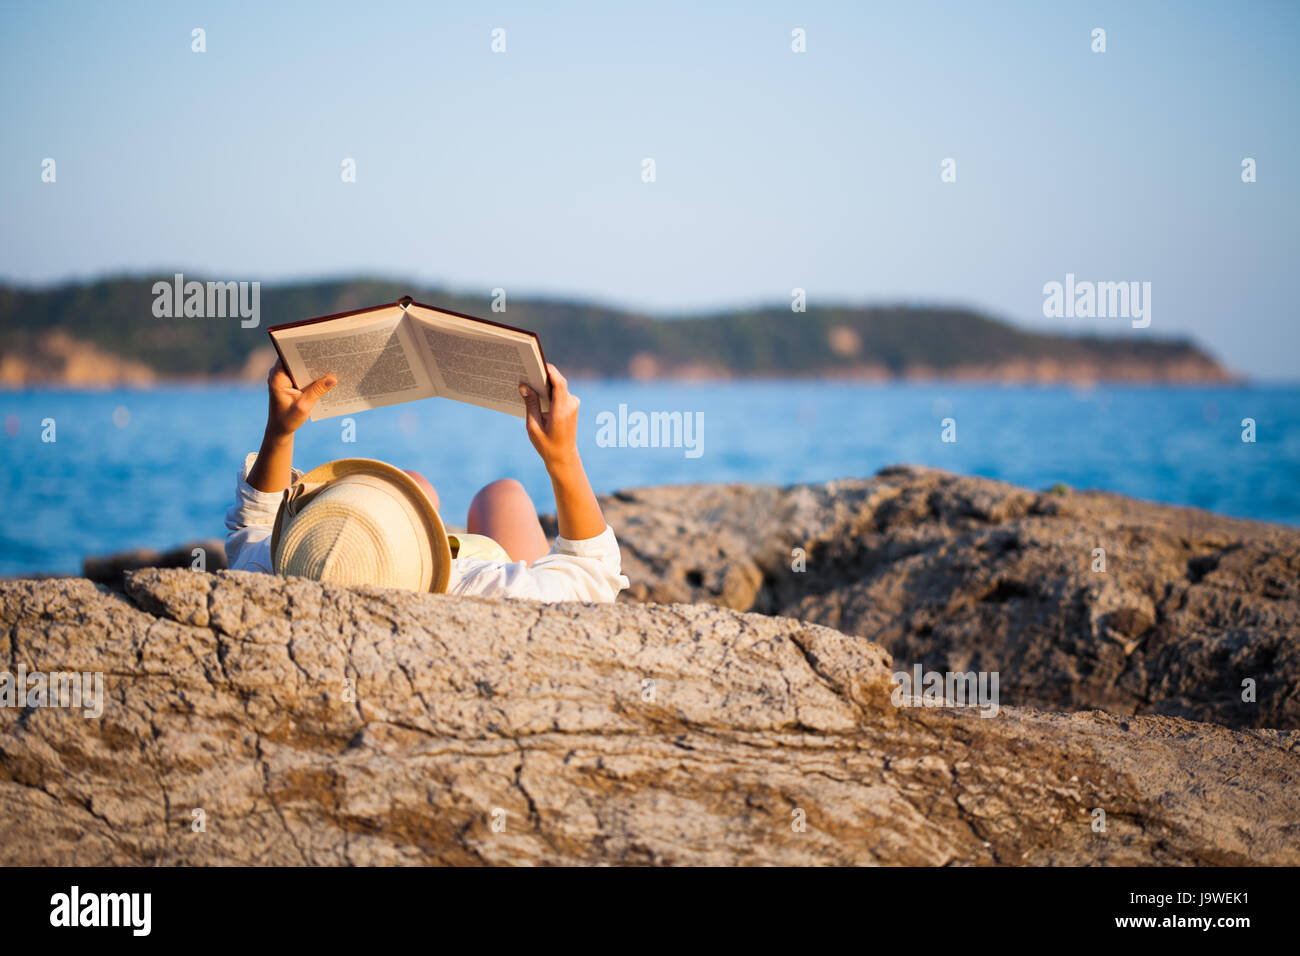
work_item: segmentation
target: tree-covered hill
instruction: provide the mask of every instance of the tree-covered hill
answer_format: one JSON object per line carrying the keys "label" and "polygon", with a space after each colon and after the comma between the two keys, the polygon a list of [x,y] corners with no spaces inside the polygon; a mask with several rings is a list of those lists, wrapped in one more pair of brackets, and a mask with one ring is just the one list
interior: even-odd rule
{"label": "tree-covered hill", "polygon": [[47,335],[59,331],[106,354],[148,366],[162,377],[239,375],[251,351],[268,344],[266,328],[275,324],[393,301],[408,293],[424,303],[491,318],[538,332],[548,358],[562,368],[590,375],[678,374],[694,368],[713,374],[745,376],[887,374],[970,375],[975,369],[997,378],[997,369],[1048,364],[1053,368],[1080,368],[1128,370],[1115,377],[1161,380],[1220,380],[1228,375],[1190,341],[1149,338],[1132,332],[1118,319],[1111,337],[1080,337],[1034,333],[964,309],[916,307],[828,307],[795,313],[785,306],[667,319],[571,301],[509,298],[506,313],[492,313],[489,296],[475,297],[393,281],[366,279],[328,280],[262,286],[258,328],[243,328],[238,318],[156,318],[152,285],[163,277],[120,277],[40,289],[0,286],[0,355],[18,359],[38,352]]}

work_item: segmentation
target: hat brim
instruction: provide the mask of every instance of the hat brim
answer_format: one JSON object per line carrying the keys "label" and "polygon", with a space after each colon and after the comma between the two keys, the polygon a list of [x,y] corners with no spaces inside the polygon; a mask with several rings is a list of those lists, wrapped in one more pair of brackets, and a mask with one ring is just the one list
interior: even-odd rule
{"label": "hat brim", "polygon": [[[323,486],[312,493],[313,497],[329,484],[342,478],[354,475],[369,475],[382,478],[399,488],[409,499],[424,522],[433,558],[433,573],[429,590],[433,593],[444,593],[448,586],[452,556],[447,533],[439,515],[426,494],[408,474],[390,464],[375,459],[349,458],[327,462],[306,473],[296,484],[318,484]],[[285,512],[283,499],[276,515],[271,538],[271,558],[274,572],[280,573],[279,546]]]}

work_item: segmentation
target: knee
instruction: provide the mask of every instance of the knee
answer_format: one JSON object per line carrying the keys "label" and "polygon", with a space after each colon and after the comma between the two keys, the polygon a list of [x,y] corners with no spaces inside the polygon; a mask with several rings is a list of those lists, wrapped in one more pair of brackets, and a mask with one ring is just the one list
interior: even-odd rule
{"label": "knee", "polygon": [[520,481],[510,478],[504,478],[492,482],[482,487],[475,496],[474,501],[494,502],[506,499],[517,498],[528,499],[527,493]]}
{"label": "knee", "polygon": [[416,471],[410,470],[405,470],[405,474],[412,478],[430,500],[437,511],[440,505],[439,497],[435,489],[425,476]]}
{"label": "knee", "polygon": [[477,492],[471,502],[470,515],[481,515],[484,510],[490,508],[498,508],[509,501],[526,502],[531,506],[531,500],[522,484],[514,479],[506,478],[494,481],[486,485]]}

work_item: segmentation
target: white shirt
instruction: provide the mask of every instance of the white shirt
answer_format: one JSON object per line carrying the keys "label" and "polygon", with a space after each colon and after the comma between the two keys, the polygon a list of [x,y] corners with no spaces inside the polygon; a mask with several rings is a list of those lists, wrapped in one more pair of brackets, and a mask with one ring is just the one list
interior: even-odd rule
{"label": "white shirt", "polygon": [[[621,555],[614,532],[609,526],[597,537],[575,541],[558,536],[550,552],[530,564],[471,558],[452,559],[447,594],[530,599],[547,602],[574,601],[598,603],[614,601],[619,591],[630,586],[628,578],[621,574]],[[257,455],[249,454],[237,479],[235,503],[227,510],[225,523],[229,531],[225,546],[229,569],[271,573],[270,536],[283,493],[261,492],[247,483],[247,475]],[[292,482],[300,480],[303,474],[294,468]]]}

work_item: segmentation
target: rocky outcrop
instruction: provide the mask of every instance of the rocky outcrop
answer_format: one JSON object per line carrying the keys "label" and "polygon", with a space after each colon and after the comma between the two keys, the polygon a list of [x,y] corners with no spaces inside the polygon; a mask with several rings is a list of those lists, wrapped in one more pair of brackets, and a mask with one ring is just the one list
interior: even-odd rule
{"label": "rocky outcrop", "polygon": [[[637,489],[601,498],[606,515],[618,531],[632,588],[624,600],[713,604],[818,622],[878,642],[904,663],[941,671],[999,671],[1003,701],[1054,710],[1100,709],[1117,714],[1165,714],[1241,727],[1300,728],[1300,529],[1229,519],[1202,511],[1143,502],[1111,494],[1057,489],[1043,494],[992,480],[899,466],[869,478],[783,488],[738,484]],[[203,548],[208,571],[225,567],[221,541],[198,541],[166,552],[138,551],[85,560],[84,575],[120,589],[125,572],[144,567],[191,567],[195,548]]]}
{"label": "rocky outcrop", "polygon": [[[1046,714],[1005,707],[991,719],[966,709],[895,708],[887,652],[865,639],[800,621],[696,604],[543,605],[328,586],[229,571],[150,570],[128,573],[123,593],[76,579],[0,583],[0,653],[13,669],[102,671],[105,697],[99,718],[57,707],[0,708],[0,863],[11,864],[728,863],[1074,864],[1093,863],[1299,864],[1300,761],[1294,732],[1223,729],[1173,718]],[[910,498],[884,478],[875,484],[757,494],[751,505],[792,503],[795,516],[829,506],[887,533],[890,516],[911,515]],[[705,562],[674,586],[688,593],[796,595],[767,571],[730,571]],[[831,567],[829,542],[810,551],[810,569]],[[858,594],[852,583],[832,612],[851,617]],[[870,537],[858,559],[870,570],[869,551],[889,545]],[[914,554],[937,532],[921,521]],[[895,560],[909,560],[901,537]]]}
{"label": "rocky outcrop", "polygon": [[150,567],[165,568],[181,568],[210,571],[224,570],[227,565],[223,539],[201,539],[162,552],[152,549],[139,549],[102,556],[90,556],[83,560],[82,575],[91,581],[120,589],[125,586],[125,576],[128,572]]}
{"label": "rocky outcrop", "polygon": [[927,469],[899,467],[868,478],[781,489],[748,485],[683,486],[632,490],[603,500],[607,518],[619,532],[633,601],[703,602],[818,622],[878,642],[901,663],[942,671],[999,671],[1003,702],[1057,710],[1102,709],[1115,714],[1165,714],[1239,727],[1300,728],[1300,529],[1230,519],[1195,510],[1147,503],[1111,494],[1058,489],[1042,494],[1002,483]]}

